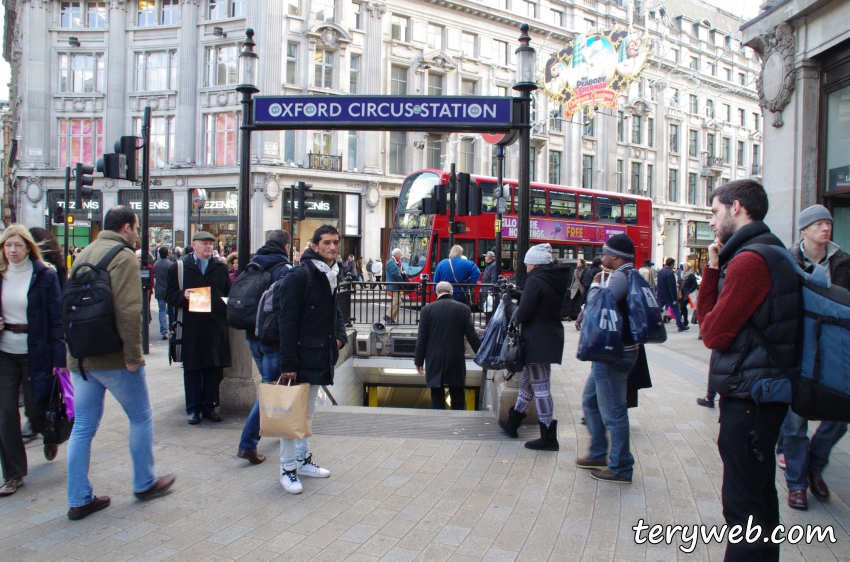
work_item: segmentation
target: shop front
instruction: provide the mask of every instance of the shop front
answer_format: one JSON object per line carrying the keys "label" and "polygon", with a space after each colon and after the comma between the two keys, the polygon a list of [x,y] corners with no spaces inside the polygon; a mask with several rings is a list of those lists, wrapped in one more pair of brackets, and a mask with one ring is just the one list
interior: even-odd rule
{"label": "shop front", "polygon": [[703,267],[708,263],[708,248],[715,238],[714,234],[708,222],[696,221],[688,221],[687,228],[686,248],[687,248],[685,259],[697,273],[702,273]]}
{"label": "shop front", "polygon": [[[311,238],[314,231],[324,224],[332,225],[340,231],[341,239],[340,255],[345,259],[350,254],[361,256],[360,194],[338,193],[309,190],[310,197],[306,202],[305,220],[301,221],[295,220],[294,237],[294,246],[297,256],[309,247]],[[281,225],[282,229],[289,231],[290,227],[290,195],[288,189],[283,194]],[[298,209],[296,201],[296,215]]]}
{"label": "shop front", "polygon": [[820,188],[821,195],[834,217],[833,241],[845,249],[850,248],[850,44],[836,50],[831,51],[824,57],[823,64],[821,107],[821,121],[822,137],[825,141],[821,156],[823,173]]}
{"label": "shop front", "polygon": [[[193,236],[200,231],[212,232],[216,239],[216,248],[219,252],[220,256],[225,257],[235,250],[238,239],[237,233],[238,217],[238,191],[234,189],[214,189],[205,189],[207,199],[202,209],[198,212],[194,211],[190,204],[189,209],[189,235],[185,244],[190,244]],[[188,199],[192,200],[191,192]]]}
{"label": "shop front", "polygon": [[[173,192],[169,190],[151,190],[149,201],[149,245],[152,254],[158,248],[164,246],[170,248],[174,246],[173,215]],[[139,217],[141,223],[142,199],[142,193],[140,189],[134,190],[124,190],[119,192],[119,204],[130,207]]]}
{"label": "shop front", "polygon": [[[101,229],[102,219],[103,198],[100,190],[95,189],[91,198],[83,202],[84,213],[75,213],[73,222],[68,229],[69,235],[68,244],[77,248],[83,248],[96,238]],[[57,207],[66,208],[64,190],[52,190],[47,192],[47,205],[51,211]],[[60,223],[51,223],[46,227],[58,238],[60,246],[64,243],[64,224]],[[71,211],[76,211],[76,205],[71,191],[71,200],[68,206]],[[50,212],[48,216],[52,217],[54,213]],[[50,218],[45,217],[46,221],[50,221]]]}

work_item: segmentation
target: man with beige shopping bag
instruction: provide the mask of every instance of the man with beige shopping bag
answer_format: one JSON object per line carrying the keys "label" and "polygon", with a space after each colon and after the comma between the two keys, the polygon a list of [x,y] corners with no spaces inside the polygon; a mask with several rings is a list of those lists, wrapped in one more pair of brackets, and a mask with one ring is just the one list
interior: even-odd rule
{"label": "man with beige shopping bag", "polygon": [[[339,232],[334,226],[324,225],[315,230],[311,245],[301,256],[301,265],[290,272],[278,286],[280,307],[280,362],[281,378],[300,385],[298,389],[276,389],[275,396],[284,399],[271,404],[263,397],[270,394],[265,388],[260,393],[261,435],[265,435],[270,421],[269,412],[280,414],[278,420],[290,430],[284,433],[302,438],[281,437],[280,461],[281,465],[280,483],[286,491],[297,495],[304,490],[298,476],[327,478],[331,473],[313,462],[307,438],[319,386],[333,384],[334,367],[339,356],[339,350],[348,341],[338,301],[338,290],[341,280],[337,258],[340,246]],[[307,430],[296,426],[305,421]],[[299,420],[294,420],[296,412],[305,412],[298,415]]]}

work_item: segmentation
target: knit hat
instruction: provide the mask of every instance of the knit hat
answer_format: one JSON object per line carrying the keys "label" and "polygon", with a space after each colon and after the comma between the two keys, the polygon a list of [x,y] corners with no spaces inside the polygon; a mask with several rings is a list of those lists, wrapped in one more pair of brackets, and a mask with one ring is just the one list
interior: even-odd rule
{"label": "knit hat", "polygon": [[797,231],[802,230],[814,223],[823,220],[833,221],[833,218],[827,208],[821,205],[816,204],[805,209],[800,212],[797,223]]}
{"label": "knit hat", "polygon": [[549,264],[553,261],[552,256],[552,249],[549,243],[545,243],[530,247],[524,257],[523,263],[527,265],[544,265]]}
{"label": "knit hat", "polygon": [[634,244],[628,236],[624,234],[618,234],[611,237],[603,246],[603,251],[615,257],[626,259],[634,259]]}

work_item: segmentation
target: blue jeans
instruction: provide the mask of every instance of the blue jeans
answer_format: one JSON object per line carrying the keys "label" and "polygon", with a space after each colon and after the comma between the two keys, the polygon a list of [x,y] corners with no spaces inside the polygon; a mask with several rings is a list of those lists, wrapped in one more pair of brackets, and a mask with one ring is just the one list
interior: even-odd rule
{"label": "blue jeans", "polygon": [[[309,454],[309,438],[300,439],[280,438],[280,465],[282,470],[285,465],[294,463],[296,459],[303,459]],[[319,385],[310,385],[309,400],[310,424],[312,427],[312,419],[315,407]]]}
{"label": "blue jeans", "polygon": [[[583,407],[586,425],[591,435],[591,443],[588,457],[595,461],[604,462],[607,454],[610,459],[608,465],[610,471],[618,476],[632,478],[634,459],[630,452],[629,439],[629,422],[627,404],[627,378],[636,361],[638,351],[626,351],[622,360],[615,363],[594,362],[584,390],[583,399]],[[606,429],[611,433],[610,455],[606,433]]]}
{"label": "blue jeans", "polygon": [[153,444],[154,431],[153,414],[145,378],[145,367],[141,365],[135,373],[126,369],[106,370],[86,370],[87,381],[77,372],[71,372],[75,391],[75,404],[76,418],[67,449],[67,503],[69,507],[81,507],[94,500],[93,489],[88,477],[91,452],[91,443],[96,433],[103,414],[105,392],[107,388],[124,410],[129,420],[129,436],[128,443],[134,470],[133,489],[135,493],[146,491],[155,484],[157,480],[154,469]]}
{"label": "blue jeans", "polygon": [[821,474],[828,463],[831,450],[847,431],[848,423],[844,422],[832,422],[822,421],[811,440],[807,436],[808,420],[799,416],[789,409],[782,426],[783,450],[785,455],[786,469],[785,476],[789,490],[806,490],[809,484],[808,477],[808,470]]}
{"label": "blue jeans", "polygon": [[[265,345],[258,341],[248,340],[248,344],[261,375],[262,382],[271,382],[277,380],[280,376],[279,350]],[[245,423],[239,445],[239,450],[250,452],[256,452],[260,438],[259,433],[259,399],[257,399]]]}
{"label": "blue jeans", "polygon": [[170,330],[171,321],[170,320],[170,312],[169,307],[166,301],[164,300],[157,299],[158,307],[158,319],[160,326],[160,334],[162,335],[167,334]]}
{"label": "blue jeans", "polygon": [[672,308],[673,313],[675,318],[676,324],[679,329],[682,329],[684,326],[682,319],[681,314],[678,303],[674,303],[666,302],[659,301],[659,304],[665,309],[668,307]]}

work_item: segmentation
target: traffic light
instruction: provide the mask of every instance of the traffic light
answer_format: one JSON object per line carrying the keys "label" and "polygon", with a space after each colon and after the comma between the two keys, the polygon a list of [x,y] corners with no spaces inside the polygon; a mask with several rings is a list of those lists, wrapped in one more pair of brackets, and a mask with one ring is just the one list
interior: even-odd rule
{"label": "traffic light", "polygon": [[431,189],[431,197],[421,199],[419,203],[418,208],[422,214],[430,215],[437,214],[446,214],[447,208],[447,195],[445,185],[437,184]]}
{"label": "traffic light", "polygon": [[311,184],[307,184],[300,180],[297,185],[297,199],[298,203],[297,212],[297,221],[303,221],[306,217],[306,201],[308,197],[307,191],[313,187]]}
{"label": "traffic light", "polygon": [[134,182],[139,182],[137,154],[137,136],[122,136],[115,144],[114,148],[116,153],[125,157],[124,165],[127,173],[122,178]]}
{"label": "traffic light", "polygon": [[106,178],[119,179],[126,179],[126,157],[124,154],[111,153],[107,154],[104,154],[102,158],[98,159],[96,165],[96,171],[102,173]]}
{"label": "traffic light", "polygon": [[477,182],[473,181],[469,184],[468,195],[468,200],[469,216],[478,216],[482,214],[482,188]]}
{"label": "traffic light", "polygon": [[87,166],[80,163],[76,163],[75,168],[75,197],[76,209],[83,209],[83,200],[91,197],[93,193],[93,189],[89,186],[93,185],[93,177],[90,175],[94,173],[94,168],[91,166]]}
{"label": "traffic light", "polygon": [[65,215],[63,207],[57,203],[50,211],[50,220],[51,224],[60,224],[64,223],[65,219]]}
{"label": "traffic light", "polygon": [[469,197],[470,175],[467,173],[458,173],[457,176],[456,188],[457,216],[469,216]]}

